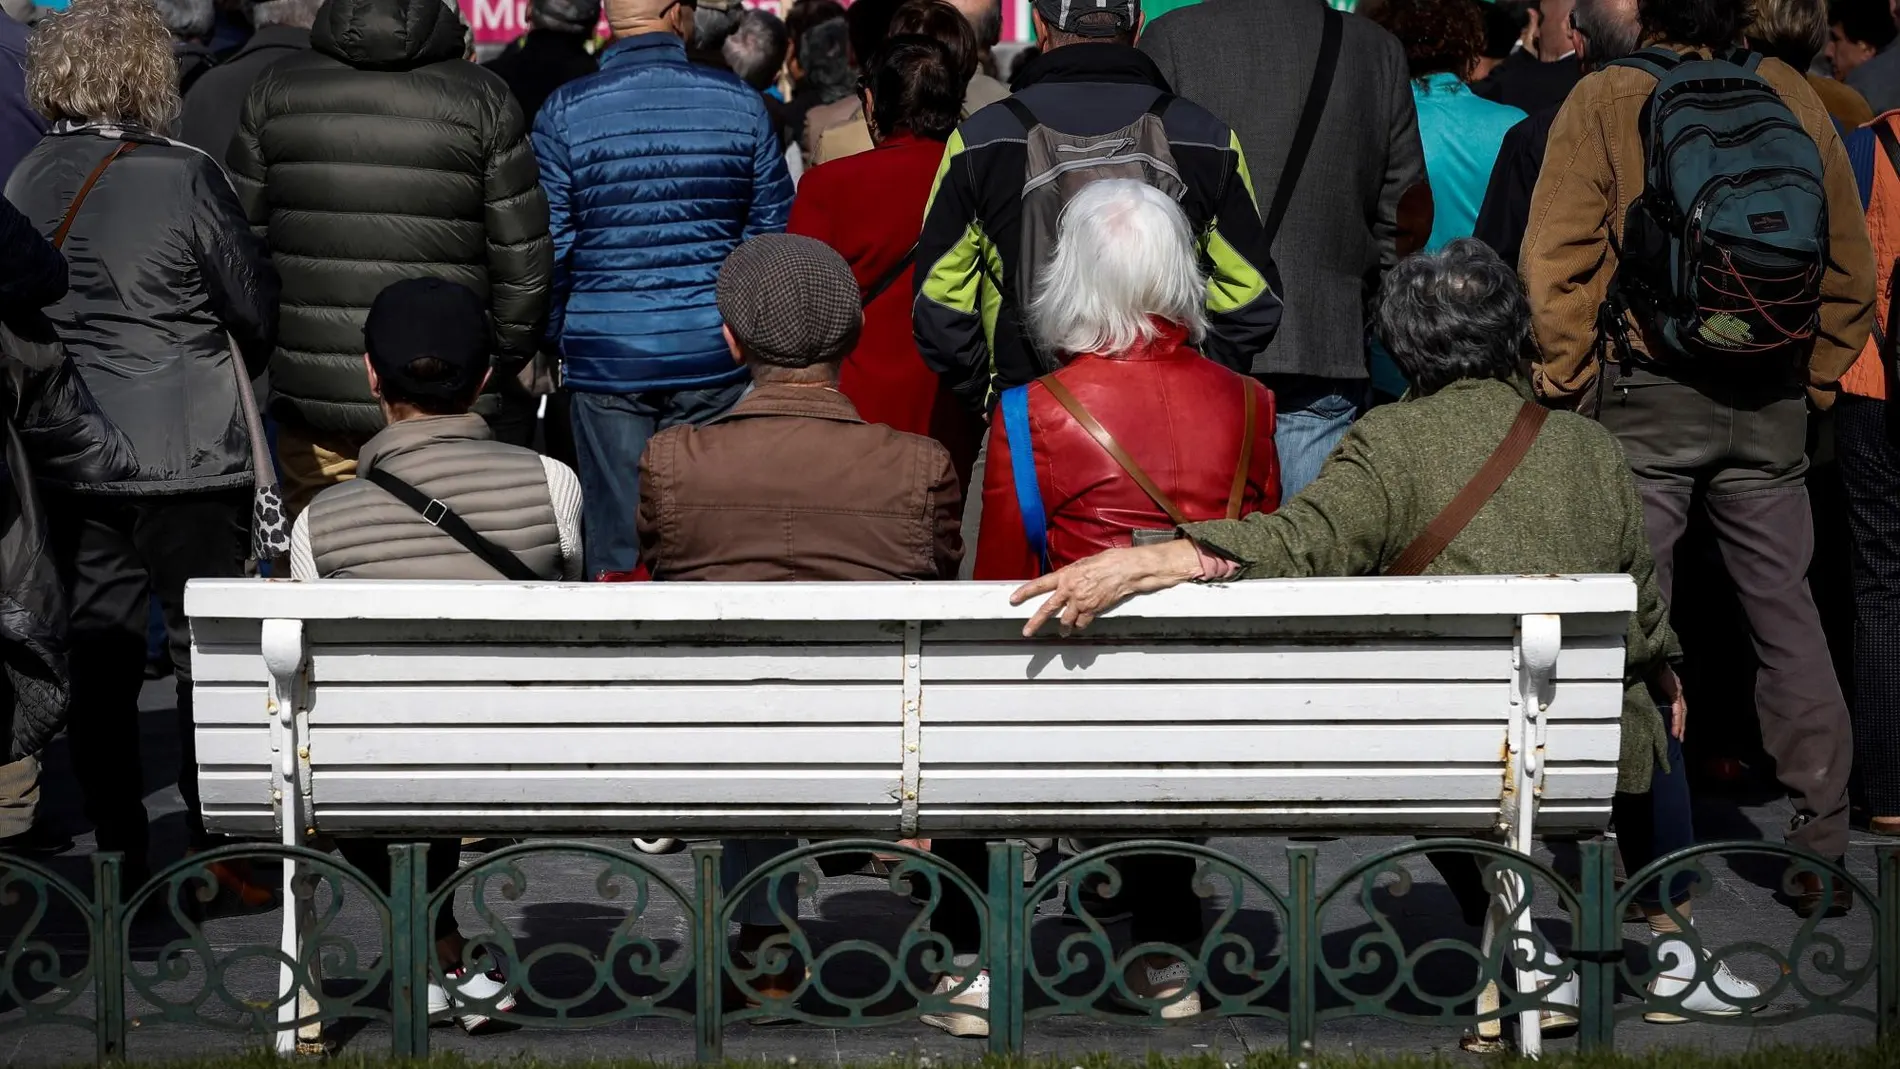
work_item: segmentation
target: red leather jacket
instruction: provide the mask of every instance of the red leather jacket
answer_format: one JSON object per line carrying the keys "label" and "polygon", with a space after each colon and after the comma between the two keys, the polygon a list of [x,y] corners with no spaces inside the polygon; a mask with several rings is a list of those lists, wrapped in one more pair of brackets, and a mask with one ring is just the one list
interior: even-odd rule
{"label": "red leather jacket", "polygon": [[[1188,346],[1182,328],[1157,322],[1163,333],[1152,344],[1113,356],[1091,354],[1074,358],[1054,375],[1166,495],[1193,520],[1224,518],[1242,451],[1245,390],[1257,392],[1253,448],[1240,514],[1275,510],[1279,502],[1279,471],[1274,444],[1275,412],[1272,394],[1261,384],[1210,361]],[[1058,568],[1108,549],[1131,546],[1134,529],[1168,530],[1176,524],[1038,381],[1028,386],[1031,439],[1047,523],[1051,565]],[[1010,443],[1000,414],[992,417],[975,576],[979,580],[1026,579],[1041,573],[1025,532],[1015,492]]]}

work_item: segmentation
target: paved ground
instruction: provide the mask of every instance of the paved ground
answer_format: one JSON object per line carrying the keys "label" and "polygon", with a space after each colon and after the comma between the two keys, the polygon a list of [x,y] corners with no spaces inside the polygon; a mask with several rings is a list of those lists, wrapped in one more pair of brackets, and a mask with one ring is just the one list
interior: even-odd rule
{"label": "paved ground", "polygon": [[[610,900],[599,893],[601,866],[582,857],[560,856],[529,861],[513,897],[491,890],[488,917],[511,933],[521,953],[541,952],[531,969],[542,1013],[584,1018],[611,1010],[621,1000],[596,985],[592,963],[551,948],[565,942],[589,958],[632,937],[650,941],[653,972],[663,977],[684,969],[685,914],[656,887],[635,925],[627,925],[630,888]],[[1662,1045],[1733,1049],[1765,1044],[1860,1044],[1872,1038],[1872,1025],[1862,1017],[1797,1018],[1806,1004],[1803,988],[1829,995],[1853,985],[1849,1006],[1864,1015],[1874,1003],[1870,970],[1863,985],[1839,979],[1867,966],[1873,942],[1871,911],[1863,908],[1818,928],[1828,941],[1794,963],[1790,982],[1775,1002],[1778,1022],[1747,1027],[1655,1026],[1633,1019],[1619,1027],[1618,1044],[1631,1049]],[[911,1023],[870,1030],[799,1026],[727,1029],[726,1052],[733,1057],[795,1058],[804,1065],[862,1063],[898,1054],[960,1060],[980,1055],[982,1046]],[[1027,1045],[1031,1053],[1214,1051],[1237,1053],[1284,1048],[1286,1031],[1272,1020],[1229,1020],[1157,1031],[1066,1016],[1031,1021]],[[532,1028],[475,1040],[451,1028],[432,1032],[434,1048],[499,1060],[525,1053],[566,1058],[634,1056],[690,1062],[694,1049],[689,1024],[647,1020],[556,1033]],[[1715,863],[1695,906],[1698,926],[1711,946],[1745,942],[1785,951],[1800,929],[1798,919],[1771,899],[1779,867],[1740,859]],[[824,880],[801,916],[820,949],[854,937],[892,947],[917,910],[878,879],[856,876]],[[45,1065],[89,1060],[92,1036],[77,1029],[49,1027],[20,1031],[14,984],[25,988],[36,970],[19,950],[0,950],[0,1065]],[[1319,1045],[1333,1051],[1456,1051],[1458,1030],[1355,1016],[1342,998],[1325,1000]],[[158,950],[179,929],[155,917],[136,928],[133,966],[148,987],[186,1006],[203,997],[202,1014],[235,1023],[244,1007],[203,991],[203,970]],[[238,1049],[258,1043],[255,1036],[166,1020],[135,984],[127,1008],[139,1020],[130,1035],[128,1056],[142,1061]],[[1417,882],[1404,897],[1377,891],[1373,901],[1414,952],[1429,939],[1472,939],[1445,889],[1423,866],[1410,866]],[[181,807],[170,773],[169,684],[147,687],[148,784],[162,857],[175,857],[182,847]],[[241,916],[223,910],[204,926],[204,948],[229,962],[229,984],[243,997],[269,997],[276,971],[264,962],[229,957],[248,944],[276,944],[276,912]],[[351,988],[343,976],[376,968],[373,918],[361,902],[346,899],[328,929],[337,938],[326,971],[335,994]],[[1703,802],[1697,824],[1704,838],[1774,839],[1786,818],[1785,805]],[[90,841],[56,752],[47,777],[50,810],[79,840],[53,867],[84,887]],[[1283,952],[1282,926],[1258,891],[1225,926],[1241,946],[1269,964]],[[1356,942],[1376,929],[1354,898],[1327,910],[1323,956],[1337,968],[1361,959]],[[1390,1004],[1420,1012],[1423,997],[1449,997],[1470,985],[1469,961],[1447,951],[1423,958],[1421,992],[1396,996]],[[1362,859],[1403,842],[1390,837],[1318,841],[1322,886]],[[826,967],[826,977],[849,996],[873,997],[884,973],[864,954],[844,954]],[[1279,886],[1286,882],[1285,839],[1215,840]],[[1081,930],[1049,903],[1036,934],[1038,968],[1056,970],[1060,940]],[[54,910],[35,926],[72,969],[82,950],[73,917]],[[346,1051],[387,1051],[384,1025],[351,1021],[331,1027],[330,1040]],[[1761,953],[1736,953],[1727,958],[1738,974],[1771,985],[1784,966]],[[25,926],[25,899],[9,900],[0,887],[0,949]],[[615,955],[614,979],[639,996],[654,988],[635,976],[638,948]],[[1874,842],[1856,839],[1848,868],[1872,883]],[[680,854],[659,862],[664,874],[690,889],[691,862]],[[468,932],[487,930],[465,893],[459,911]],[[1627,949],[1639,952],[1646,929],[1626,927]],[[368,991],[365,1006],[386,1007],[385,993]],[[877,1010],[903,1007],[902,996],[875,1002]],[[90,996],[80,996],[71,1011],[90,1014]],[[808,999],[804,1009],[823,1014],[836,1009]],[[1626,991],[1620,1008],[1634,1015],[1636,1000]],[[1092,983],[1100,969],[1084,967],[1080,983]],[[61,997],[40,984],[40,999]],[[662,1005],[691,1006],[682,996]],[[353,966],[343,954],[360,949]]]}

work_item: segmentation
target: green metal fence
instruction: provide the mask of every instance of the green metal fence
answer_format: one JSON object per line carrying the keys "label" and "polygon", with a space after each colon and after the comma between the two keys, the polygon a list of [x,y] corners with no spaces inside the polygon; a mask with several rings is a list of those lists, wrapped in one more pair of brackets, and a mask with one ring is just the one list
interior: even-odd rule
{"label": "green metal fence", "polygon": [[[429,1052],[429,986],[446,982],[431,936],[445,909],[475,923],[467,964],[499,967],[508,980],[502,996],[466,1007],[526,1028],[573,1029],[648,1017],[691,1025],[700,1061],[719,1060],[726,1026],[769,1016],[831,1027],[872,1027],[948,1011],[957,992],[937,993],[934,980],[953,966],[950,943],[928,923],[951,893],[974,902],[984,935],[976,966],[990,971],[989,1050],[1019,1052],[1028,1025],[1064,1013],[1164,1027],[1163,1006],[1128,991],[1122,973],[1138,954],[1161,951],[1187,963],[1203,1004],[1199,1018],[1254,1017],[1282,1023],[1290,1052],[1312,1052],[1326,1022],[1363,1015],[1474,1029],[1552,1005],[1551,994],[1573,976],[1581,981],[1579,1045],[1586,1050],[1611,1049],[1620,1023],[1661,1010],[1695,1021],[1758,1026],[1829,1014],[1861,1020],[1886,1037],[1900,1020],[1900,846],[1879,850],[1873,888],[1836,865],[1773,843],[1706,843],[1656,862],[1618,887],[1609,845],[1581,843],[1573,877],[1487,842],[1431,839],[1385,851],[1322,883],[1315,846],[1287,847],[1284,874],[1267,875],[1218,850],[1182,842],[1126,842],[1090,850],[1027,882],[1019,844],[992,843],[987,887],[932,854],[884,842],[822,842],[785,854],[722,894],[717,844],[694,848],[691,886],[669,877],[657,859],[589,842],[536,841],[489,853],[437,889],[426,886],[424,845],[394,845],[390,892],[331,855],[285,846],[231,846],[176,863],[121,899],[119,857],[95,857],[91,896],[44,866],[0,855],[0,916],[22,922],[0,936],[0,1034],[66,1027],[92,1032],[99,1062],[126,1057],[128,1031],[169,1021],[269,1036],[281,1030],[280,1008],[296,1004],[296,1027],[362,1019],[387,1025],[397,1057]],[[1872,927],[1871,946],[1848,944],[1835,921],[1803,920],[1786,946],[1760,939],[1706,947],[1693,927],[1687,937],[1702,953],[1698,982],[1738,957],[1772,963],[1776,977],[1734,1016],[1712,1017],[1645,993],[1658,965],[1624,936],[1624,914],[1643,887],[1712,885],[1710,861],[1744,858],[1790,875],[1805,872],[1854,896],[1854,924]],[[875,852],[894,857],[887,890],[916,904],[882,911],[876,924],[786,916],[791,928],[753,958],[735,955],[728,934],[746,890],[800,884],[807,894],[821,862]],[[1476,859],[1489,889],[1513,888],[1529,934],[1480,946],[1462,929],[1456,936],[1409,933],[1392,908],[1414,890],[1413,870],[1429,852]],[[1199,946],[1118,946],[1084,891],[1112,896],[1156,854],[1192,859],[1208,923]],[[299,944],[221,947],[206,935],[199,908],[217,888],[208,865],[236,860],[297,867],[294,901],[307,915]],[[536,890],[535,861],[556,858],[589,866],[604,928],[591,941],[516,935],[510,909]],[[802,961],[807,978],[786,998],[763,997],[759,977]],[[1516,991],[1515,972],[1550,956],[1558,962],[1535,990]],[[670,939],[652,919],[662,901],[687,920],[684,938]],[[171,936],[134,958],[134,926],[158,924]],[[82,945],[51,935],[60,915],[78,919]],[[340,931],[346,907],[354,909],[355,939]],[[1066,919],[1042,913],[1053,900],[1067,905]]]}

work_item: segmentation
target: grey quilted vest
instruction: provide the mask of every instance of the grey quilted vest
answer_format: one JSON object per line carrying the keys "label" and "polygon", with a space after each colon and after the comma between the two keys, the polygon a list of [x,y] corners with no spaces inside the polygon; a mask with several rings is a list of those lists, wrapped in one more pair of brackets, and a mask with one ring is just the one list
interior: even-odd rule
{"label": "grey quilted vest", "polygon": [[[383,469],[447,505],[479,533],[517,555],[541,577],[560,579],[562,559],[556,517],[541,458],[531,450],[494,441],[487,423],[477,415],[424,417],[391,425],[373,437],[359,452],[359,470]],[[323,491],[308,509],[309,535],[317,573],[324,578],[494,580],[498,573],[420,515],[373,484],[359,479]]]}

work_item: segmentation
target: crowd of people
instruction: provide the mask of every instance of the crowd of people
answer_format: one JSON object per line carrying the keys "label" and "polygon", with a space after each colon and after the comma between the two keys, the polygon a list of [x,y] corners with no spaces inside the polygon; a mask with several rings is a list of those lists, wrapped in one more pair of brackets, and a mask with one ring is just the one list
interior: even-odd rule
{"label": "crowd of people", "polygon": [[[619,581],[1014,580],[1038,605],[1025,631],[1082,629],[1122,599],[1181,583],[1330,575],[1627,573],[1636,580],[1614,824],[1628,871],[1695,840],[1683,742],[1688,708],[1672,611],[1678,552],[1693,515],[1707,517],[1753,644],[1761,738],[1795,810],[1786,841],[1831,861],[1845,854],[1854,787],[1872,831],[1899,835],[1900,450],[1891,269],[1900,248],[1899,50],[1888,0],[1380,0],[1349,16],[1317,0],[1205,0],[1145,24],[1139,0],[1035,0],[1033,51],[1001,71],[995,0],[798,0],[781,17],[727,0],[606,0],[604,43],[597,0],[530,0],[528,33],[481,66],[466,21],[444,0],[78,0],[37,20],[18,72],[0,60],[0,323],[11,402],[0,570],[10,750],[0,768],[0,852],[62,846],[33,820],[38,754],[63,729],[100,849],[125,852],[129,887],[150,871],[137,712],[155,604],[175,675],[192,848],[211,846],[197,808],[185,583],[275,564],[296,579],[407,578]],[[1807,481],[1817,428],[1838,459],[1853,538],[1855,637],[1844,689],[1808,581],[1816,527]],[[1663,967],[1653,989],[1706,1014],[1739,1013],[1761,989],[1721,967],[1696,975],[1687,886],[1649,886],[1637,891]],[[1191,861],[1132,859],[1119,898],[1137,944],[1193,947],[1202,932]],[[953,894],[931,920],[955,952],[940,981],[956,1009],[927,1019],[957,1036],[987,1033],[977,917]],[[430,998],[480,1032],[511,989],[473,960],[446,910],[435,934],[451,983]],[[1120,987],[1180,1018],[1201,1009],[1188,962],[1161,952],[1136,959]],[[798,906],[760,893],[744,906],[737,952],[762,954]],[[1789,880],[1787,903],[1804,917],[1846,911],[1852,900],[1808,874]],[[1473,924],[1487,909],[1480,874],[1451,856],[1436,860]],[[729,883],[783,851],[783,841],[728,843]],[[983,844],[939,839],[931,848],[986,886]],[[389,865],[376,842],[338,844],[372,877]],[[802,966],[781,956],[764,994],[797,991]],[[1574,985],[1559,991],[1545,1026],[1573,1026]],[[453,870],[458,842],[430,851],[433,881]],[[264,894],[241,870],[221,870],[234,892]],[[0,57],[25,33],[0,19]]]}

